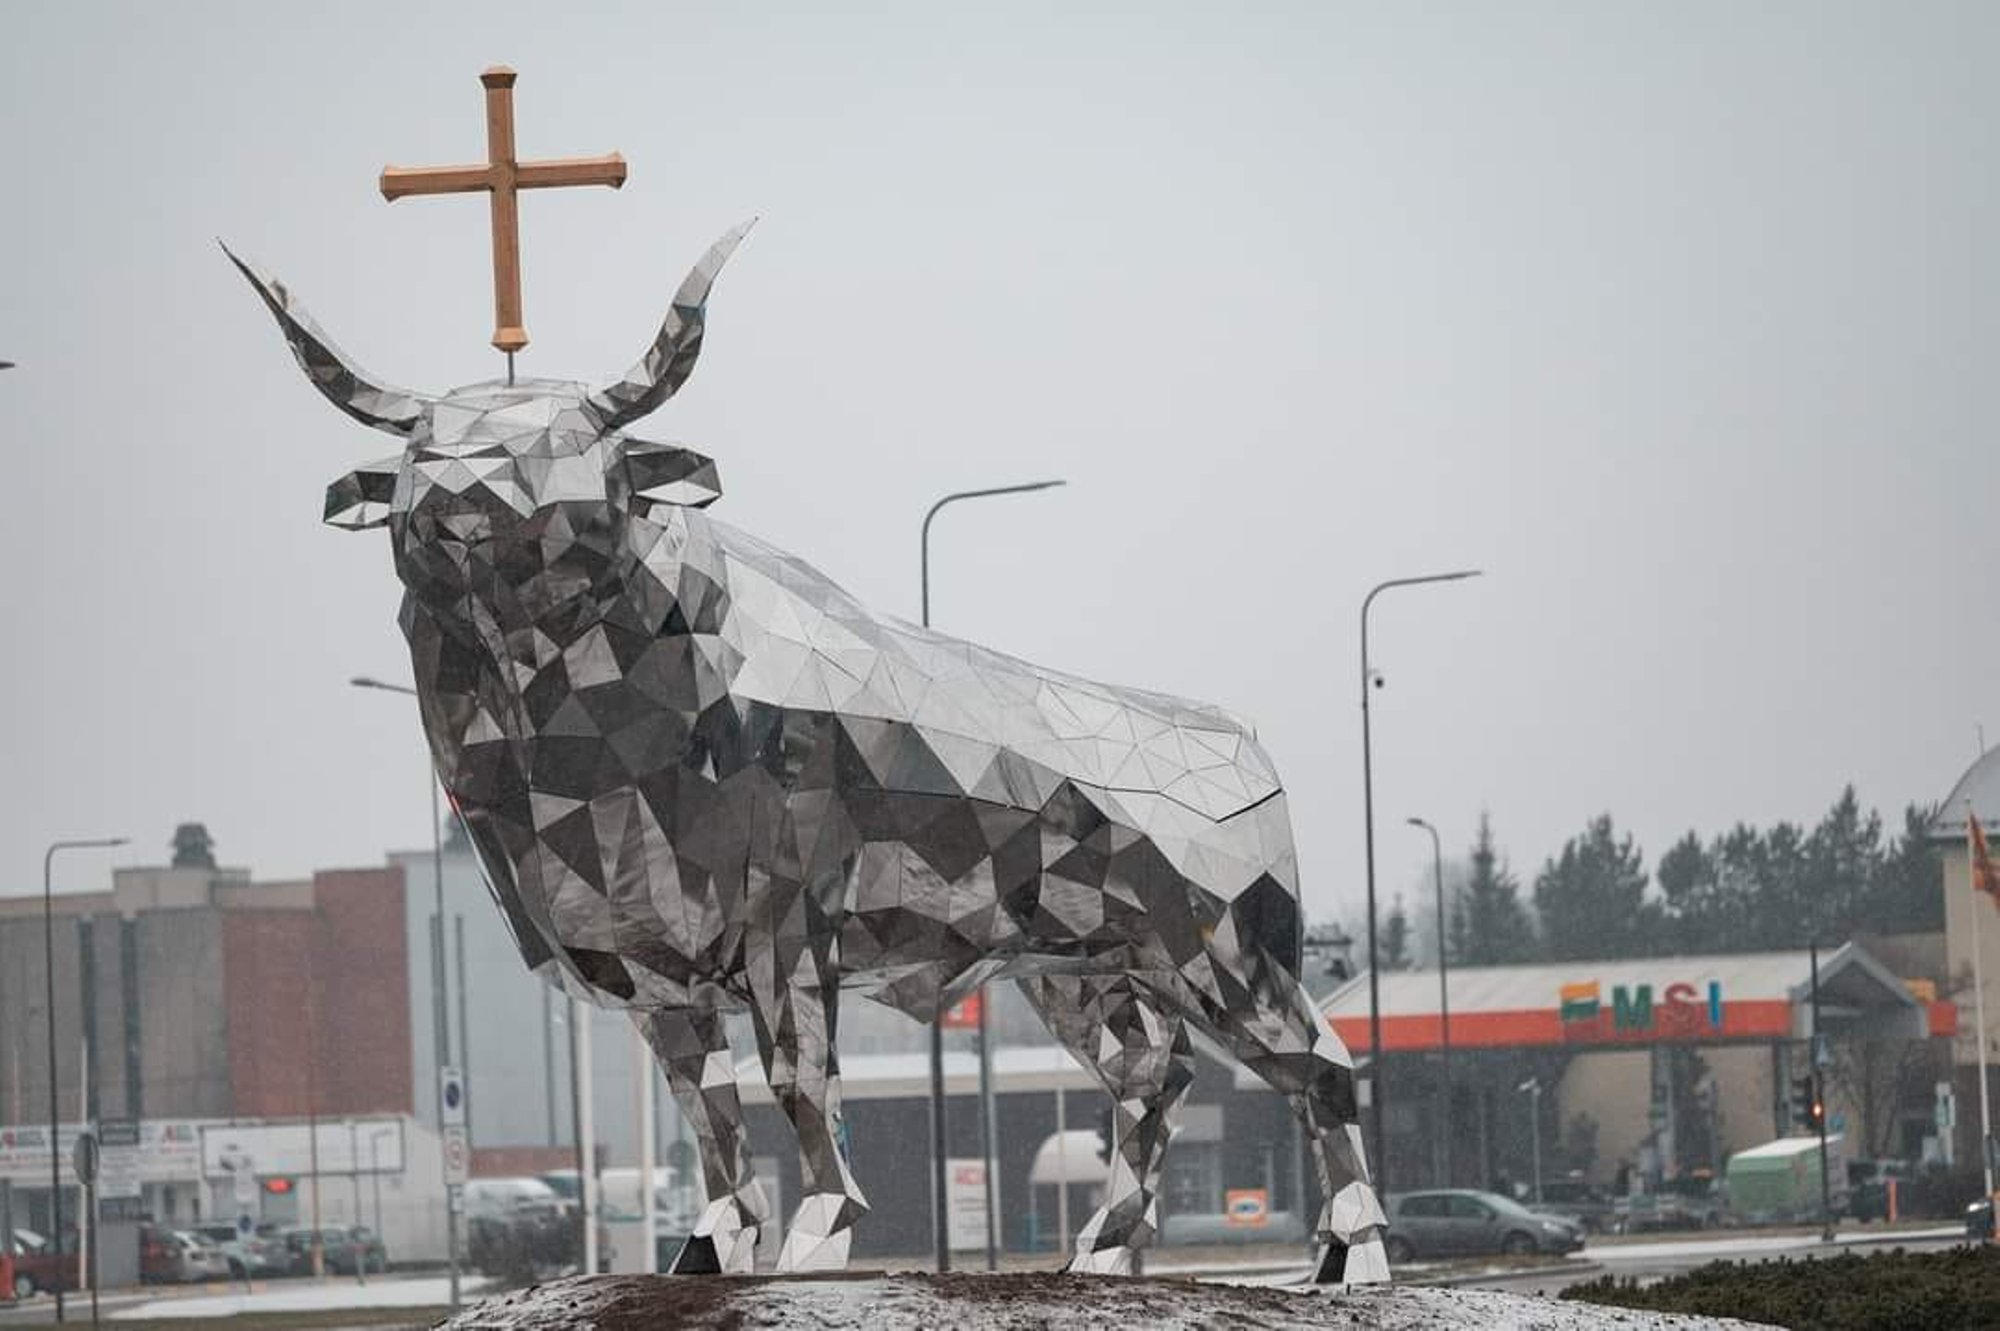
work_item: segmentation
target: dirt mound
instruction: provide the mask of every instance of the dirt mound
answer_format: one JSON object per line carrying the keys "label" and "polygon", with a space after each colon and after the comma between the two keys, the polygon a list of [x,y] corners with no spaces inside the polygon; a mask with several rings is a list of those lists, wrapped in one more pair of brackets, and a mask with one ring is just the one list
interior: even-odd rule
{"label": "dirt mound", "polygon": [[576,1277],[515,1292],[468,1308],[443,1325],[453,1331],[541,1331],[545,1328],[638,1331],[678,1326],[703,1331],[928,1331],[938,1328],[1026,1331],[1055,1327],[1101,1327],[1187,1331],[1224,1325],[1278,1331],[1308,1328],[1521,1328],[1525,1331],[1589,1331],[1594,1328],[1728,1328],[1746,1323],[1555,1302],[1490,1291],[1387,1286],[1340,1290],[1218,1284],[1172,1279],[1091,1277],[1044,1273],[998,1275],[859,1272],[842,1275],[802,1277],[636,1276]]}

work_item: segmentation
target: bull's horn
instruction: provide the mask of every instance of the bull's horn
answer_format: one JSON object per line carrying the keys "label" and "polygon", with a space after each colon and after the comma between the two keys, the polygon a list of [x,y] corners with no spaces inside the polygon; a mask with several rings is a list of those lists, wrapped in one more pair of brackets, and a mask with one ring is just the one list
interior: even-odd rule
{"label": "bull's horn", "polygon": [[752,218],[726,233],[709,250],[683,281],[655,340],[643,358],[615,382],[592,391],[587,402],[599,418],[604,431],[616,430],[657,408],[680,388],[692,371],[700,350],[705,322],[705,303],[720,269],[757,219]]}
{"label": "bull's horn", "polygon": [[286,287],[237,256],[223,243],[224,253],[257,291],[278,322],[305,375],[333,405],[367,425],[398,435],[408,435],[422,419],[428,400],[405,389],[382,385],[353,364],[293,299]]}

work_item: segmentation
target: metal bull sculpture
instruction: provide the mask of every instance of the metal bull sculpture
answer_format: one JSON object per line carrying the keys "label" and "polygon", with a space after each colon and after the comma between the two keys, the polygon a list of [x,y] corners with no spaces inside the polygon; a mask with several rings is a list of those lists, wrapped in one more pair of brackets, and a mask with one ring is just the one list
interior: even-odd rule
{"label": "metal bull sculpture", "polygon": [[553,381],[478,384],[434,397],[384,385],[345,357],[278,283],[235,259],[277,319],[308,378],[339,409],[402,440],[402,450],[331,485],[325,520],[353,530],[387,525],[405,594],[401,609],[430,747],[528,964],[596,1002],[631,1009],[698,1133],[709,1203],[675,1270],[745,1272],[769,1208],[749,1169],[724,1013],[748,1009],[773,1096],[798,1133],[805,1188],[778,1260],[785,1272],[841,1266],[866,1203],[847,1161],[836,1040],[841,992],[854,989],[927,1022],[983,981],[1015,979],[1056,1036],[1116,1100],[1116,1155],[1105,1203],[1080,1231],[1071,1270],[1122,1273],[1156,1231],[1156,1200],[1174,1109],[1194,1077],[1188,1026],[1206,1033],[1289,1099],[1308,1131],[1322,1188],[1320,1281],[1383,1280],[1383,1215],[1366,1179],[1350,1058],[1293,974],[1301,924],[1284,791],[1247,725],[1217,708],[1071,677],[870,612],[806,562],[707,516],[721,489],[709,458],[626,433],[688,378],[701,344],[708,293],[742,228],[719,241],[684,282],[655,341],[632,371],[604,387]]}

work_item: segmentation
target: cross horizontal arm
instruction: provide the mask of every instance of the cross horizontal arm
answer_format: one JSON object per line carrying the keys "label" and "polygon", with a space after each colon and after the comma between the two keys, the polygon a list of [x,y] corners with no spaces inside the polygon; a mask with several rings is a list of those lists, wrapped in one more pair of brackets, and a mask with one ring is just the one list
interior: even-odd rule
{"label": "cross horizontal arm", "polygon": [[515,184],[517,189],[529,189],[592,185],[606,185],[619,189],[627,178],[627,164],[619,153],[610,153],[602,156],[520,162],[516,170]]}
{"label": "cross horizontal arm", "polygon": [[490,189],[495,181],[492,166],[482,164],[423,168],[385,167],[380,176],[380,189],[385,199],[391,201],[408,196],[476,192]]}

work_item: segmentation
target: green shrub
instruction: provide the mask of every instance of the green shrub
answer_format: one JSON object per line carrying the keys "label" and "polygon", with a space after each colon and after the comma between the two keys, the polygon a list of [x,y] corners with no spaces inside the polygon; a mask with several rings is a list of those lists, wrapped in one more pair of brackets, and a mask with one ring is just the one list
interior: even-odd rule
{"label": "green shrub", "polygon": [[2000,1327],[2000,1248],[1962,1246],[1939,1252],[1909,1253],[1903,1250],[1755,1263],[1718,1262],[1647,1285],[1609,1275],[1565,1290],[1562,1299],[1635,1309],[1740,1318],[1805,1331],[1950,1331]]}

